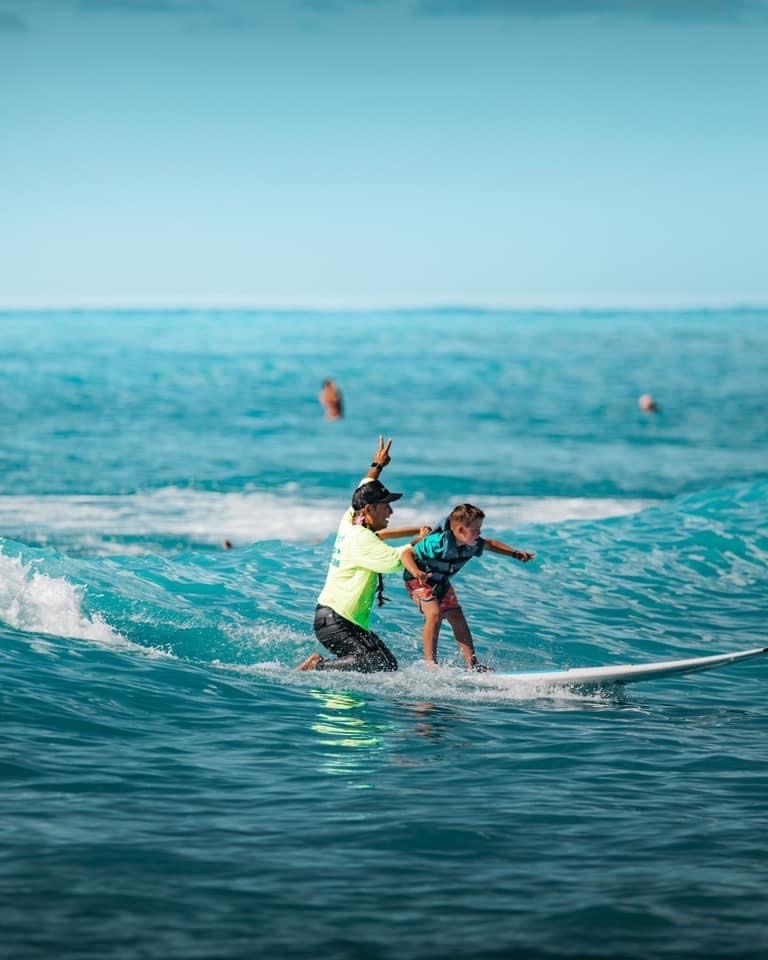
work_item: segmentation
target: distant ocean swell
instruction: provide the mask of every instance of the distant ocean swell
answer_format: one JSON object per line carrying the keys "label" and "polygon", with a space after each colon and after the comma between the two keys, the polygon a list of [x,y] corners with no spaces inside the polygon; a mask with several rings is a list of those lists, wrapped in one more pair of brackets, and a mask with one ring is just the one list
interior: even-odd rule
{"label": "distant ocean swell", "polygon": [[[277,492],[254,490],[239,492],[222,492],[173,487],[122,495],[0,495],[0,527],[6,535],[27,543],[55,543],[81,554],[177,553],[189,549],[220,549],[225,539],[240,547],[264,540],[301,541],[320,541],[334,532],[347,501],[336,496],[309,500],[297,498],[294,483]],[[502,529],[523,523],[545,523],[628,515],[660,502],[652,499],[624,498],[548,497],[519,497],[491,495],[481,498],[489,522]],[[449,512],[454,500],[430,502],[422,493],[397,506],[397,525],[418,525],[435,521]]]}
{"label": "distant ocean swell", "polygon": [[[645,509],[633,504],[624,516],[494,528],[494,533],[537,551],[536,567],[524,568],[495,559],[470,565],[457,588],[501,664],[524,656],[530,663],[562,656],[570,664],[597,662],[607,654],[640,658],[681,652],[689,643],[702,653],[712,646],[753,645],[761,643],[760,594],[768,581],[767,483],[760,481],[683,497]],[[320,543],[263,541],[234,549],[185,553],[68,557],[50,548],[36,548],[2,540],[0,618],[15,630],[74,637],[109,644],[122,640],[193,661],[257,662],[263,657],[290,665],[298,653],[297,642],[311,643],[310,615],[323,577],[331,540],[329,533]],[[418,626],[398,578],[390,578],[388,594],[396,600],[386,610],[380,627],[401,636],[418,634]],[[282,521],[298,536],[311,505],[281,510]],[[499,507],[491,502],[489,518],[514,515],[519,506]],[[197,530],[178,526],[185,539],[199,536]],[[134,518],[130,522],[152,524],[156,518]],[[542,512],[551,517],[552,509],[547,503]],[[151,548],[154,529],[144,547]]]}

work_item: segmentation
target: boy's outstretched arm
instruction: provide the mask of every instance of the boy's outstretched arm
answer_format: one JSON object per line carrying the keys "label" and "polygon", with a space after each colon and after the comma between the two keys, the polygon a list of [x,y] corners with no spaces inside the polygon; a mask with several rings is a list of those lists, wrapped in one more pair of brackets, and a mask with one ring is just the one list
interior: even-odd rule
{"label": "boy's outstretched arm", "polygon": [[536,556],[533,552],[519,550],[500,541],[484,538],[485,548],[495,553],[511,557],[525,563],[531,560]]}

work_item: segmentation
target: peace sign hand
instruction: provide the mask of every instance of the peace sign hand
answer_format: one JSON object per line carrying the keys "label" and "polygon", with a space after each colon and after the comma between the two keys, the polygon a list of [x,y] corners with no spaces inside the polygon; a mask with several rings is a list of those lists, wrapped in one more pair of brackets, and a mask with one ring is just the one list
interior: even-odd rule
{"label": "peace sign hand", "polygon": [[392,438],[385,442],[383,434],[379,438],[379,445],[372,462],[378,464],[382,468],[389,464],[391,460],[390,453],[389,454],[392,442]]}

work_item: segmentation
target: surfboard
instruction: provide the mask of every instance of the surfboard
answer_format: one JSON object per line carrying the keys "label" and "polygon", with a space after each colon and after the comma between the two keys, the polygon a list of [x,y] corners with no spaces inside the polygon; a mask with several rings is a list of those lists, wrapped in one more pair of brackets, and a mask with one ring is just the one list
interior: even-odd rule
{"label": "surfboard", "polygon": [[484,678],[546,686],[599,686],[630,683],[706,671],[730,664],[758,657],[768,653],[768,647],[702,657],[635,664],[623,664],[555,670],[524,672],[495,672],[480,675]]}

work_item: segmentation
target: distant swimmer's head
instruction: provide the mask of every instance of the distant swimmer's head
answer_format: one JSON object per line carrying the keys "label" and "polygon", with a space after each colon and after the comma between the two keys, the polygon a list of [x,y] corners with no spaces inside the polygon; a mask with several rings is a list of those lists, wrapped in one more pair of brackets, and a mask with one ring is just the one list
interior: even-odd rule
{"label": "distant swimmer's head", "polygon": [[658,405],[652,395],[648,393],[645,393],[638,398],[638,405],[641,410],[648,413],[653,413],[658,411]]}
{"label": "distant swimmer's head", "polygon": [[353,494],[351,502],[352,508],[356,511],[363,510],[365,506],[383,503],[388,504],[400,499],[403,493],[390,492],[379,480],[372,480],[356,488]]}

